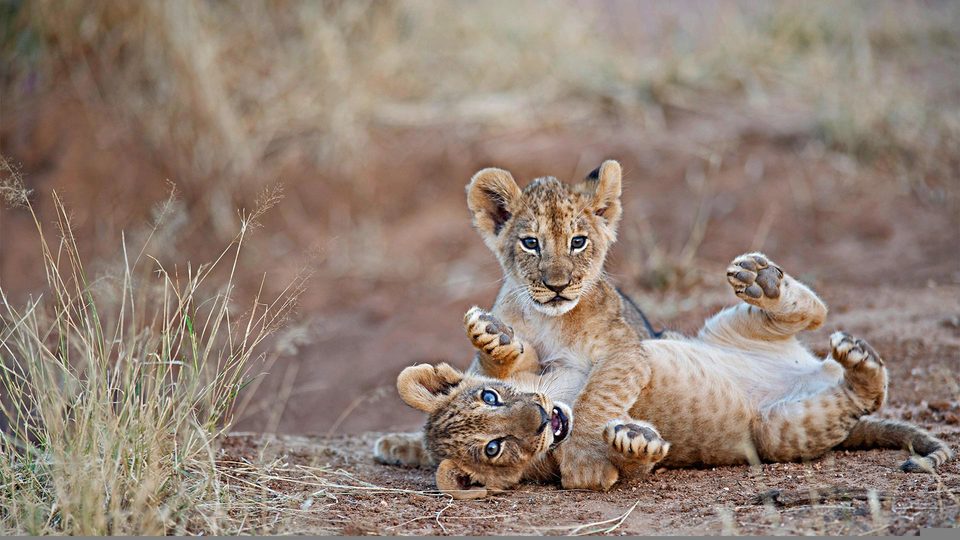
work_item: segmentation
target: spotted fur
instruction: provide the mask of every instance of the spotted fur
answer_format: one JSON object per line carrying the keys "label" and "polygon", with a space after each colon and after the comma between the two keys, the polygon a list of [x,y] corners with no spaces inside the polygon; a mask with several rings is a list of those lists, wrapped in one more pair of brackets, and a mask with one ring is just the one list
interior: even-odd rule
{"label": "spotted fur", "polygon": [[[380,463],[422,466],[428,463],[437,465],[437,484],[440,489],[459,498],[473,498],[485,495],[488,490],[506,489],[524,478],[548,477],[556,467],[550,449],[557,441],[551,422],[556,407],[563,418],[569,418],[572,412],[566,405],[554,402],[546,393],[522,390],[516,386],[523,383],[523,376],[518,376],[513,384],[503,381],[473,374],[465,374],[445,364],[433,365],[423,364],[406,368],[398,378],[398,390],[404,401],[429,415],[423,433],[413,438],[408,434],[392,434],[380,438],[375,445],[375,457]],[[487,445],[496,441],[498,450],[493,456],[486,452]],[[493,403],[484,400],[484,392],[496,397]],[[568,423],[563,436],[570,430]]]}
{"label": "spotted fur", "polygon": [[[452,471],[469,471],[470,482],[503,489],[520,479],[559,473],[564,486],[606,490],[620,478],[649,470],[650,462],[666,466],[717,465],[814,458],[837,446],[898,447],[917,452],[903,467],[904,471],[930,470],[953,456],[943,442],[911,424],[879,421],[870,417],[885,401],[888,376],[880,355],[864,341],[840,332],[831,336],[831,354],[818,359],[796,339],[797,333],[821,327],[828,311],[823,301],[761,253],[744,254],[733,261],[726,272],[731,288],[743,302],[724,310],[708,320],[695,338],[669,333],[655,340],[601,272],[606,251],[615,239],[620,212],[620,166],[608,161],[588,181],[569,187],[552,178],[538,179],[521,191],[507,171],[485,168],[468,185],[468,201],[477,228],[504,268],[504,285],[490,314],[475,307],[465,318],[467,332],[478,351],[466,377],[499,378],[522,399],[572,404],[573,433],[565,443],[544,453],[518,453],[508,466],[479,470],[475,454],[463,454],[474,434],[486,439],[505,429],[482,420],[494,413],[451,399],[432,412],[426,428],[426,451],[447,462],[438,472],[438,483]],[[645,426],[657,430],[658,444],[634,443],[610,433],[611,425]],[[574,254],[569,241],[574,235],[588,235],[588,248]],[[650,446],[664,454],[658,459],[625,455]],[[520,243],[535,234],[541,250],[533,254]],[[547,292],[567,299],[552,308],[545,308]],[[547,286],[570,278],[562,293]],[[416,402],[416,392],[407,392],[404,400]]]}

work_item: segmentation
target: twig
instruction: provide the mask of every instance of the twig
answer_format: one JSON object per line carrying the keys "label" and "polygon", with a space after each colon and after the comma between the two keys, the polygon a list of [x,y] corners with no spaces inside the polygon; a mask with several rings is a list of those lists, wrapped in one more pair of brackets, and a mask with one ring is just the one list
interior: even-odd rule
{"label": "twig", "polygon": [[326,436],[332,436],[340,426],[353,411],[362,404],[366,402],[374,402],[382,398],[386,393],[388,387],[384,386],[376,388],[370,395],[362,395],[352,401],[338,417],[327,432]]}
{"label": "twig", "polygon": [[[639,504],[641,500],[637,500],[627,511],[620,515],[606,520],[574,526],[540,527],[536,528],[542,530],[554,530],[571,529],[564,534],[570,536],[592,535],[609,533],[619,528]],[[604,530],[601,526],[612,523],[614,524]],[[601,527],[594,529],[588,529],[592,527]]]}

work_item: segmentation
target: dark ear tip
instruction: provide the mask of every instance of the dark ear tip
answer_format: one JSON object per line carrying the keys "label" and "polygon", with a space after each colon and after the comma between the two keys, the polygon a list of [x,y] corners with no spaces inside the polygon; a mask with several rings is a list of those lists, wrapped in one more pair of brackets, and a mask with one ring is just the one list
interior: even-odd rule
{"label": "dark ear tip", "polygon": [[601,167],[598,166],[598,167],[593,170],[588,174],[586,178],[589,180],[599,180],[600,171]]}

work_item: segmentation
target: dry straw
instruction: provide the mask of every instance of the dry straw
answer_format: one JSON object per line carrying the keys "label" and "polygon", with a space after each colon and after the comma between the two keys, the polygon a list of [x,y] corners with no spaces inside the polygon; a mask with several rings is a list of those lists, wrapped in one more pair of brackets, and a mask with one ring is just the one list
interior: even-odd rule
{"label": "dry straw", "polygon": [[202,532],[221,533],[233,530],[230,512],[231,498],[215,465],[216,438],[229,428],[235,401],[250,379],[248,371],[263,341],[285,321],[303,287],[300,277],[275,299],[266,302],[258,293],[244,313],[234,302],[234,283],[240,251],[252,226],[275,199],[251,213],[241,215],[239,233],[212,263],[168,269],[148,255],[149,242],[138,251],[121,244],[123,265],[112,275],[94,280],[88,275],[71,229],[69,214],[57,194],[53,193],[56,234],[52,238],[35,213],[18,171],[4,160],[0,162],[4,199],[21,205],[34,219],[47,289],[21,306],[14,305],[9,291],[0,287],[0,413],[6,424],[0,438],[0,534],[156,534]]}

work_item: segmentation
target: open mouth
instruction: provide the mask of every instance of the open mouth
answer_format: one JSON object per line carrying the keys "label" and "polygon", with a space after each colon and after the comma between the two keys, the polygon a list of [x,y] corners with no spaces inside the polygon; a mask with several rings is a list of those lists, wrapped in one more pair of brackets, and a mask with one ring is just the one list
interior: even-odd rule
{"label": "open mouth", "polygon": [[560,408],[554,407],[551,414],[550,423],[554,438],[551,448],[558,446],[566,438],[569,433],[569,420]]}
{"label": "open mouth", "polygon": [[548,301],[542,304],[549,305],[558,305],[571,300],[558,294],[555,297]]}

